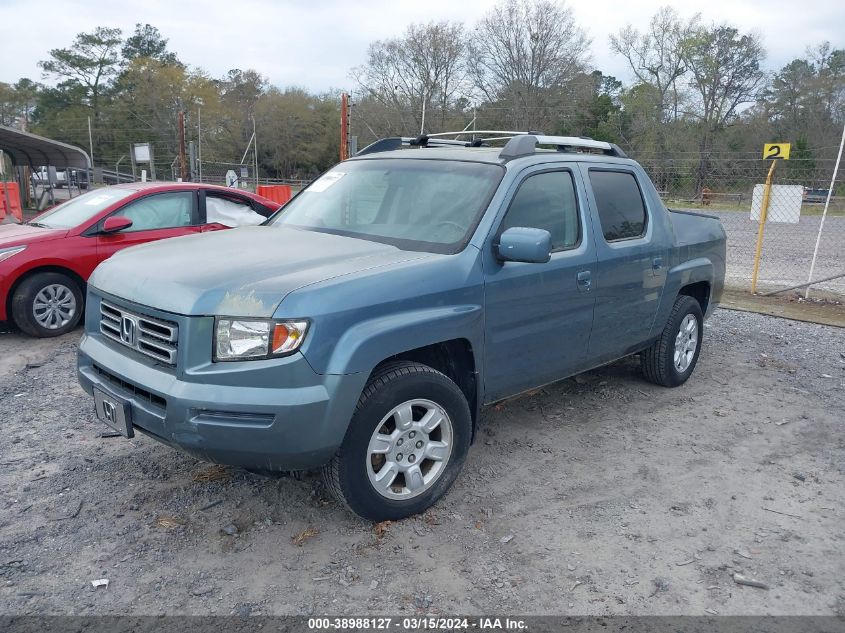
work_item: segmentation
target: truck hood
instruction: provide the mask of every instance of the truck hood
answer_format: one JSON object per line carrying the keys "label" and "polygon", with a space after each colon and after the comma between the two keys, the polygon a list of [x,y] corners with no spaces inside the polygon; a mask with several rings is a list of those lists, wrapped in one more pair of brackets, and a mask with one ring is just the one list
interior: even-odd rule
{"label": "truck hood", "polygon": [[213,315],[271,317],[284,297],[298,288],[344,275],[431,256],[425,253],[403,251],[393,246],[359,239],[291,228],[256,226],[169,239],[126,249],[114,255],[99,266],[89,280],[89,284],[97,289],[132,302],[183,315]]}
{"label": "truck hood", "polygon": [[67,229],[55,229],[31,226],[24,224],[5,224],[0,226],[0,249],[28,244],[41,241],[46,241],[60,238],[66,235],[68,231]]}

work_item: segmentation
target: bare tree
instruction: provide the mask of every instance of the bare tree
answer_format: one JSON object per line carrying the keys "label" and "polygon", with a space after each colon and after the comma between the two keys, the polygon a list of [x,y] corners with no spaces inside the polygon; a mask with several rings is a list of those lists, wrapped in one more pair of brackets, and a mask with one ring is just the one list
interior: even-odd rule
{"label": "bare tree", "polygon": [[697,177],[697,191],[703,186],[709,170],[709,154],[714,136],[735,119],[741,106],[757,101],[766,83],[766,75],[760,68],[766,56],[759,37],[752,34],[741,34],[736,28],[725,25],[717,25],[707,28],[699,28],[685,42],[681,50],[686,65],[690,72],[690,84],[694,97],[690,114],[699,121],[699,165]]}
{"label": "bare tree", "polygon": [[546,127],[559,118],[553,108],[561,103],[561,94],[567,84],[585,70],[588,61],[590,41],[585,32],[576,24],[571,11],[564,3],[547,0],[503,0],[480,20],[469,48],[468,64],[477,90],[488,101],[510,110],[509,122],[512,126],[523,129]]}
{"label": "bare tree", "polygon": [[375,126],[392,130],[398,124],[401,133],[432,128],[438,126],[442,129],[456,101],[467,93],[464,62],[466,47],[463,25],[459,23],[433,22],[426,24],[411,24],[400,38],[378,41],[369,46],[367,64],[352,70],[363,97],[374,100],[395,114],[394,121],[381,121]]}
{"label": "bare tree", "polygon": [[827,41],[815,47],[809,47],[807,53],[816,75],[817,93],[825,113],[833,121],[840,123],[845,116],[845,49],[833,49]]}
{"label": "bare tree", "polygon": [[682,54],[682,49],[686,40],[697,26],[699,15],[695,15],[687,23],[683,22],[673,8],[665,5],[652,18],[648,28],[642,33],[629,25],[610,37],[610,49],[625,58],[638,82],[652,86],[652,92],[657,98],[654,104],[657,122],[661,124],[669,120],[678,118],[681,95],[678,86],[678,79],[687,73]]}
{"label": "bare tree", "polygon": [[[636,80],[639,89],[630,93],[630,97],[638,100],[641,110],[647,114],[637,120],[640,130],[639,141],[653,151],[659,165],[663,165],[662,158],[667,154],[667,123],[678,119],[680,115],[680,105],[683,98],[683,86],[679,86],[679,79],[687,72],[682,54],[683,46],[697,25],[699,18],[698,13],[685,23],[673,8],[665,5],[652,18],[647,29],[641,32],[629,25],[610,37],[610,49],[625,58]],[[666,189],[669,173],[657,166],[653,171],[653,177],[659,189]]]}

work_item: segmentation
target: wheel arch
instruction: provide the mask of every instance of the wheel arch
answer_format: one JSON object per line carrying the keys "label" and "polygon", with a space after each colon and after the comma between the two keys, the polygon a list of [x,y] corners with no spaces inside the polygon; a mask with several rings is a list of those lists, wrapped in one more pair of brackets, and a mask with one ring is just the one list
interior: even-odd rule
{"label": "wheel arch", "polygon": [[710,304],[712,286],[709,280],[703,280],[690,283],[681,287],[678,292],[678,295],[684,295],[692,297],[698,302],[702,312],[702,315],[706,315]]}
{"label": "wheel arch", "polygon": [[11,321],[12,317],[12,301],[15,294],[19,287],[28,279],[40,273],[55,273],[62,274],[70,278],[78,284],[83,297],[83,311],[87,282],[79,274],[70,268],[59,265],[42,265],[31,268],[20,274],[11,285],[7,294],[5,307],[7,316]]}
{"label": "wheel arch", "polygon": [[385,358],[372,369],[371,376],[387,363],[402,360],[417,362],[433,368],[447,376],[460,388],[468,402],[472,420],[474,438],[479,412],[479,388],[478,371],[475,354],[471,342],[465,338],[457,338],[410,349]]}
{"label": "wheel arch", "polygon": [[[697,300],[702,307],[702,312],[706,319],[708,309],[712,307],[712,290],[714,281],[716,277],[714,264],[707,257],[700,257],[685,261],[669,270],[660,302],[650,334],[650,340],[654,340],[665,327],[676,298],[682,295],[691,296]],[[706,286],[706,296],[704,291]]]}

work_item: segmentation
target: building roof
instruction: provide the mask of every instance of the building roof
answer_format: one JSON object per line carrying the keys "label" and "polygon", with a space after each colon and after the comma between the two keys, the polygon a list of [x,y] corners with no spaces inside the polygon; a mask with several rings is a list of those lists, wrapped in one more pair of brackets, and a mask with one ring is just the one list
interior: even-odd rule
{"label": "building roof", "polygon": [[9,154],[15,165],[68,167],[72,168],[87,169],[91,166],[88,154],[80,148],[67,144],[5,126],[0,126],[0,149]]}

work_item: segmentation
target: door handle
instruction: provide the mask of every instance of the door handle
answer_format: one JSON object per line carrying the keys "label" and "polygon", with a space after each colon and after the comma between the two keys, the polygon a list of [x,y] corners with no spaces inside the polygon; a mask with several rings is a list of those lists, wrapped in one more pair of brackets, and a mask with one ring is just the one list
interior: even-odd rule
{"label": "door handle", "polygon": [[658,271],[662,269],[663,265],[663,258],[661,257],[657,257],[653,259],[653,262],[652,267],[654,271]]}
{"label": "door handle", "polygon": [[591,271],[587,270],[583,271],[579,271],[576,276],[577,284],[580,290],[589,290],[591,286]]}

